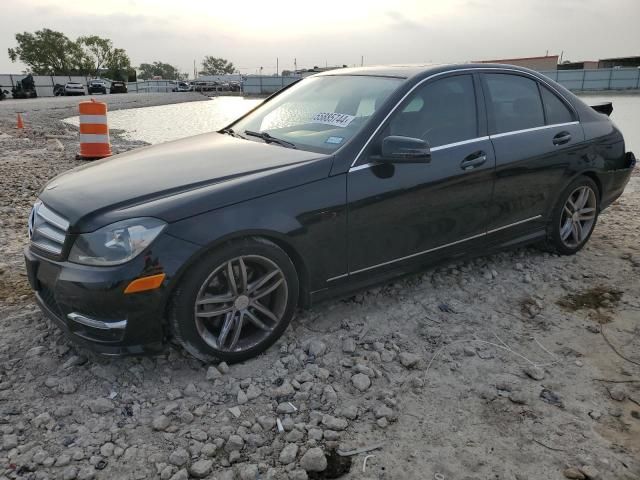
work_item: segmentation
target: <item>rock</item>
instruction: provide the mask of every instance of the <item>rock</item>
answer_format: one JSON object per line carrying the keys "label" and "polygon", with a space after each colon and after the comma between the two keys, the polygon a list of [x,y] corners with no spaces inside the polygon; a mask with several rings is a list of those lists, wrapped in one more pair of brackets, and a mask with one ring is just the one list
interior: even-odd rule
{"label": "rock", "polygon": [[296,392],[292,385],[287,379],[280,386],[273,389],[273,397],[278,398],[287,397],[292,395]]}
{"label": "rock", "polygon": [[235,418],[239,418],[241,415],[241,411],[239,407],[235,406],[228,409],[228,410]]}
{"label": "rock", "polygon": [[69,377],[65,377],[59,381],[57,387],[57,391],[62,394],[70,394],[75,393],[77,389],[77,385]]}
{"label": "rock", "polygon": [[279,462],[285,465],[287,465],[295,461],[298,453],[298,445],[293,443],[288,443],[282,450],[279,456]]}
{"label": "rock", "polygon": [[237,403],[241,405],[242,405],[248,402],[248,400],[249,400],[247,395],[241,388],[238,392],[237,397]]}
{"label": "rock", "polygon": [[314,356],[317,357],[324,355],[327,349],[326,344],[318,340],[314,340],[309,343],[308,352],[309,354]]}
{"label": "rock", "polygon": [[238,468],[238,473],[241,480],[255,480],[259,478],[258,464],[246,464],[242,465]]}
{"label": "rock", "polygon": [[258,416],[257,421],[264,430],[267,431],[273,430],[276,425],[276,420],[274,417],[266,416]]}
{"label": "rock", "polygon": [[556,406],[560,408],[564,408],[564,404],[560,397],[554,392],[550,390],[545,388],[540,392],[540,398],[545,402],[552,405]]}
{"label": "rock", "polygon": [[188,480],[189,476],[187,470],[185,469],[181,469],[173,475],[170,479],[171,480]]}
{"label": "rock", "polygon": [[236,480],[236,476],[234,471],[231,467],[222,471],[216,472],[216,473],[213,480]]}
{"label": "rock", "polygon": [[302,457],[300,461],[300,465],[305,471],[310,472],[319,472],[324,471],[327,467],[327,460],[322,449],[317,447],[313,448],[310,448]]}
{"label": "rock", "polygon": [[343,430],[347,428],[348,424],[347,420],[341,418],[337,418],[330,415],[324,415],[322,418],[322,424],[329,429],[339,431]]}
{"label": "rock", "polygon": [[625,401],[627,397],[627,393],[625,388],[621,385],[616,385],[608,389],[609,394],[612,399],[620,402]]}
{"label": "rock", "polygon": [[74,480],[77,478],[78,472],[77,468],[74,466],[70,466],[66,468],[65,468],[62,474],[62,476],[63,480]]}
{"label": "rock", "polygon": [[369,377],[364,374],[360,373],[351,377],[351,381],[355,388],[362,392],[368,390],[371,385],[371,381]]}
{"label": "rock", "polygon": [[32,421],[33,425],[37,428],[46,427],[51,421],[52,423],[52,418],[49,413],[45,412],[35,417]]}
{"label": "rock", "polygon": [[296,409],[294,405],[290,402],[283,402],[277,405],[276,412],[279,414],[291,414],[296,412]]}
{"label": "rock", "polygon": [[63,152],[64,150],[64,146],[60,140],[56,138],[49,138],[47,141],[46,149],[49,151],[59,152]]}
{"label": "rock", "polygon": [[578,480],[585,480],[585,475],[578,469],[574,467],[570,467],[563,470],[563,474],[567,479]]}
{"label": "rock", "polygon": [[67,466],[71,462],[71,458],[69,455],[63,454],[56,459],[55,464],[58,467],[62,467]]}
{"label": "rock", "polygon": [[201,455],[207,457],[214,457],[217,451],[217,446],[212,443],[208,443],[203,446],[201,451]]}
{"label": "rock", "polygon": [[252,384],[247,388],[246,395],[248,399],[249,400],[253,400],[259,397],[262,393],[261,389],[256,386]]}
{"label": "rock", "polygon": [[212,460],[199,460],[191,465],[188,470],[190,475],[196,478],[205,478],[211,471],[213,464]]}
{"label": "rock", "polygon": [[418,355],[406,352],[399,353],[399,360],[402,365],[406,368],[415,368],[418,363],[422,358]]}
{"label": "rock", "polygon": [[169,455],[169,463],[178,467],[184,466],[189,460],[190,456],[186,449],[180,447],[175,450]]}
{"label": "rock", "polygon": [[379,419],[385,417],[389,419],[393,417],[394,417],[394,413],[392,409],[391,409],[385,405],[380,405],[382,406],[377,407],[374,414],[376,419]]}
{"label": "rock", "polygon": [[99,398],[88,402],[88,406],[89,410],[93,413],[102,414],[112,411],[115,407],[112,401],[106,398]]}
{"label": "rock", "polygon": [[288,474],[290,475],[288,476],[289,480],[308,480],[308,476],[306,471],[304,470],[298,469],[300,470],[294,470]]}
{"label": "rock", "polygon": [[170,419],[166,416],[165,415],[161,415],[155,418],[154,418],[152,422],[152,426],[153,430],[159,431],[163,431],[167,429],[169,427],[170,423]]}
{"label": "rock", "polygon": [[100,454],[104,457],[108,457],[112,456],[114,451],[115,446],[112,442],[107,442],[100,447]]}
{"label": "rock", "polygon": [[238,435],[234,434],[235,435],[230,435],[224,447],[225,451],[230,452],[243,450],[242,449],[244,446],[244,441],[242,437]]}
{"label": "rock", "polygon": [[356,344],[355,340],[351,337],[348,337],[343,339],[342,344],[342,351],[345,353],[354,353],[356,349]]}
{"label": "rock", "polygon": [[528,399],[526,395],[521,391],[515,391],[510,393],[509,398],[510,401],[516,404],[525,405],[528,403]]}
{"label": "rock", "polygon": [[583,473],[587,480],[599,480],[601,479],[601,475],[599,471],[592,466],[588,465],[580,467],[580,471]]}
{"label": "rock", "polygon": [[385,428],[389,425],[388,420],[384,417],[377,419],[376,423],[379,427],[384,429]]}
{"label": "rock", "polygon": [[206,378],[207,380],[212,381],[213,381],[222,377],[222,373],[214,366],[210,366],[207,371]]}
{"label": "rock", "polygon": [[223,374],[225,374],[229,372],[229,367],[227,363],[225,362],[221,362],[217,367],[219,371]]}
{"label": "rock", "polygon": [[18,439],[17,435],[13,434],[4,434],[3,437],[2,446],[3,450],[9,450],[14,448],[18,446]]}
{"label": "rock", "polygon": [[531,378],[538,381],[543,380],[545,376],[545,373],[544,369],[534,366],[531,365],[524,368],[524,373]]}

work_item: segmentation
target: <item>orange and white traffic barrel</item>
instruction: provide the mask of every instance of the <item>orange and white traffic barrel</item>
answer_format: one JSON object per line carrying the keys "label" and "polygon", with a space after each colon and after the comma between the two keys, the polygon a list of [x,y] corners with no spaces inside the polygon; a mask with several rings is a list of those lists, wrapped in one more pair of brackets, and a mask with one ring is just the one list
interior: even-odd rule
{"label": "orange and white traffic barrel", "polygon": [[90,101],[84,101],[79,103],[80,134],[80,149],[79,158],[88,160],[104,158],[112,155],[107,120],[107,104],[103,102],[98,102],[93,99]]}

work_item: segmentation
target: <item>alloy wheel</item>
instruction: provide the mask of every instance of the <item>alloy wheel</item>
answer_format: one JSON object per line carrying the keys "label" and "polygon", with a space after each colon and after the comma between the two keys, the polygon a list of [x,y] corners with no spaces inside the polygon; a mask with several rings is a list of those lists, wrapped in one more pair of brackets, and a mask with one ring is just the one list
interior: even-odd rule
{"label": "alloy wheel", "polygon": [[569,196],[564,206],[560,221],[560,237],[565,246],[572,248],[576,248],[588,238],[595,224],[596,216],[597,201],[595,192],[590,186],[582,185],[574,190]]}
{"label": "alloy wheel", "polygon": [[199,289],[194,306],[194,317],[198,334],[208,345],[217,350],[227,352],[240,352],[250,349],[267,338],[282,320],[286,310],[288,295],[288,286],[283,272],[274,262],[262,256],[254,255],[247,255],[233,258],[215,268]]}

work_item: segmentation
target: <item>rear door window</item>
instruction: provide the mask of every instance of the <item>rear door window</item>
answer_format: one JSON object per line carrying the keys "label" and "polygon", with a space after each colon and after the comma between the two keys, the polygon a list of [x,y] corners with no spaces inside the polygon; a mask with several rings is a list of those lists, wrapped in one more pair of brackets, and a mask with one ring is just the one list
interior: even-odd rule
{"label": "rear door window", "polygon": [[544,126],[545,122],[544,112],[537,82],[531,79],[522,76],[510,74],[484,74],[484,81],[487,99],[490,129],[492,133],[502,133]]}
{"label": "rear door window", "polygon": [[543,85],[540,85],[543,100],[547,119],[547,124],[551,125],[556,124],[566,123],[574,121],[574,114],[561,99],[549,89]]}

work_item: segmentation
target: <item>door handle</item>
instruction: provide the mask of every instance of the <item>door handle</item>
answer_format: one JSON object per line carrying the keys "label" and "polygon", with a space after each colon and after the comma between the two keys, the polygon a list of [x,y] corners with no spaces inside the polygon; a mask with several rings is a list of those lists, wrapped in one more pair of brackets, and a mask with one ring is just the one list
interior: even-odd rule
{"label": "door handle", "polygon": [[571,139],[572,138],[570,133],[565,131],[564,131],[555,135],[552,140],[554,145],[562,145],[568,143]]}
{"label": "door handle", "polygon": [[483,151],[479,151],[474,153],[473,153],[468,156],[461,162],[460,167],[464,170],[470,170],[482,165],[487,161],[486,153]]}

